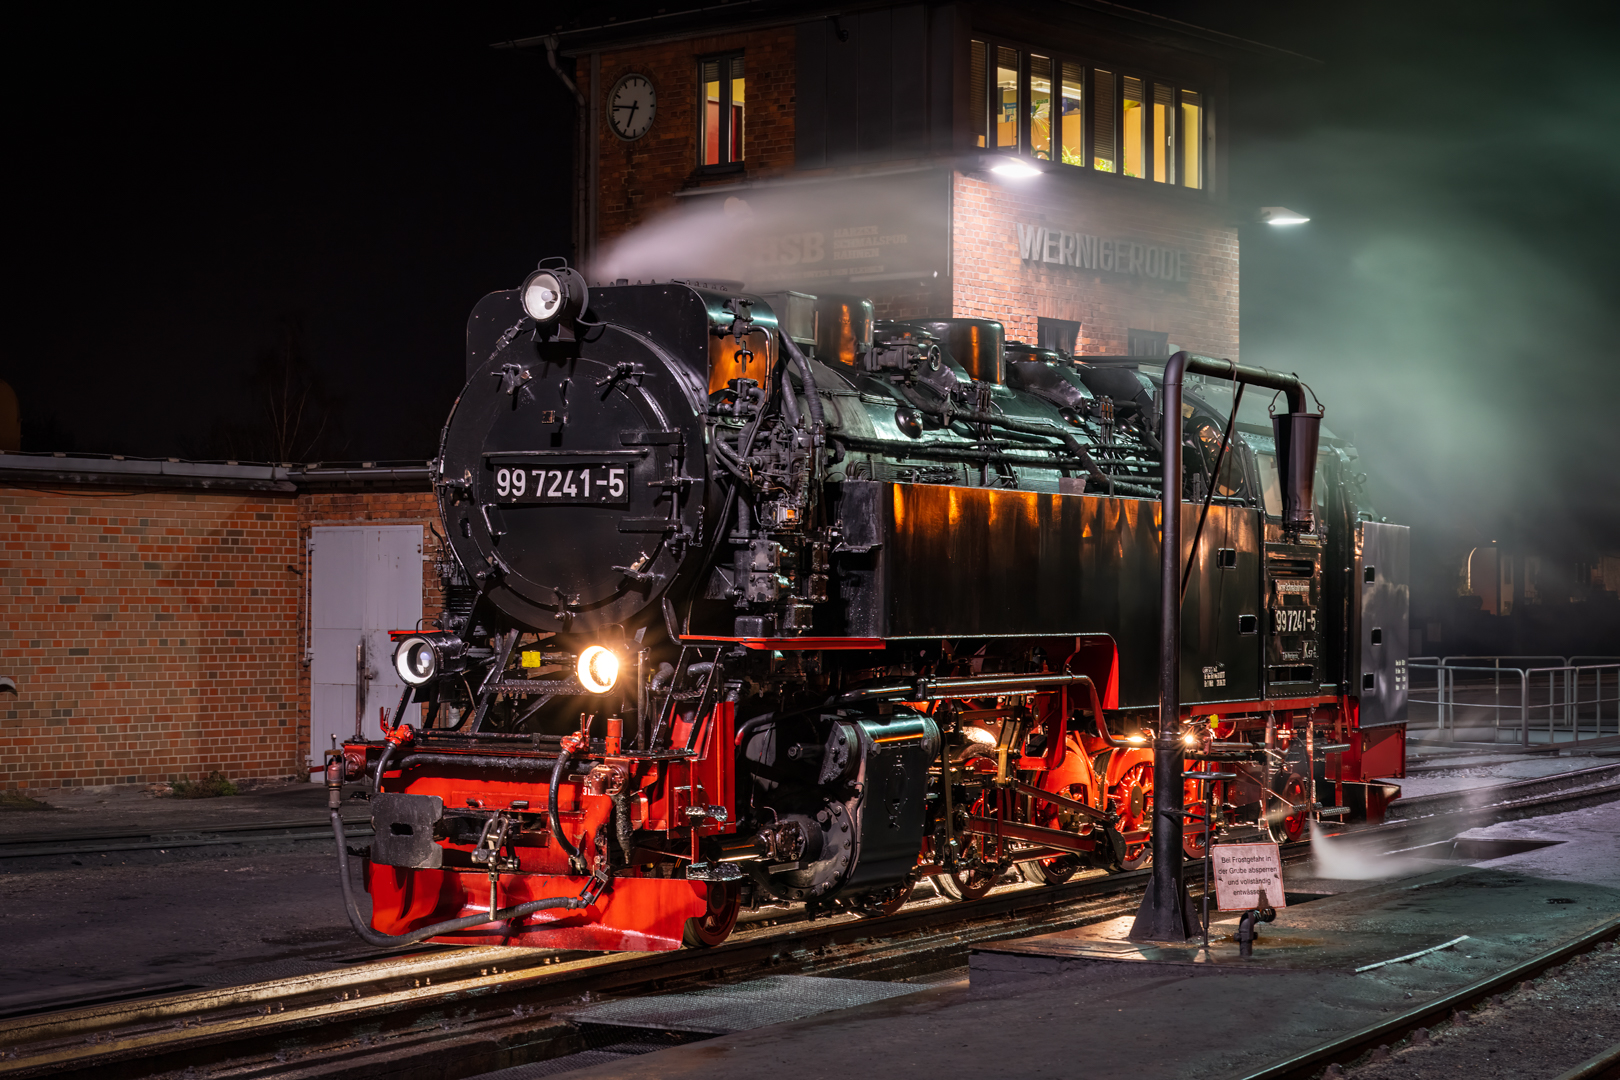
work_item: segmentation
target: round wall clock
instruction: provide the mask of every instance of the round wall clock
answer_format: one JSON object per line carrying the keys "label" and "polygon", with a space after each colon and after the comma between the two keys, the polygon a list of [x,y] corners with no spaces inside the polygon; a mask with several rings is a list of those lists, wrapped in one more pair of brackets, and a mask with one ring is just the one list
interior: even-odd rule
{"label": "round wall clock", "polygon": [[654,120],[656,104],[655,90],[649,79],[641,74],[631,73],[623,76],[615,83],[608,97],[607,108],[610,127],[619,138],[629,141],[638,139],[647,133]]}

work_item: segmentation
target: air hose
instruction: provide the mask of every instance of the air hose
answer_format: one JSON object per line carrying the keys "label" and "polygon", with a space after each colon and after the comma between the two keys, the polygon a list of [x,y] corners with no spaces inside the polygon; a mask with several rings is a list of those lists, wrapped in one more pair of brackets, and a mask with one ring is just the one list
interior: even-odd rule
{"label": "air hose", "polygon": [[[346,913],[357,934],[367,943],[382,947],[394,947],[412,944],[440,935],[483,925],[520,919],[539,911],[559,908],[576,909],[590,907],[600,891],[594,878],[579,896],[545,898],[501,909],[432,924],[398,935],[383,933],[371,928],[360,912],[351,881],[349,858],[341,811],[341,791],[344,765],[341,758],[333,756],[328,759],[326,778],[329,795],[329,809],[337,851],[341,885]],[[372,787],[373,794],[380,793],[381,780],[397,745],[415,736],[408,726],[402,725],[392,733],[379,759]],[[574,858],[578,852],[569,846],[556,827],[557,813],[556,787],[561,769],[569,755],[565,748],[553,773],[550,809],[553,830]]]}
{"label": "air hose", "polygon": [[[348,852],[340,810],[335,808],[330,811],[338,855],[340,876],[346,912],[354,929],[366,943],[382,947],[394,947],[412,944],[440,935],[483,925],[519,919],[542,910],[561,908],[577,909],[587,907],[593,902],[584,895],[573,897],[553,897],[529,902],[491,912],[477,914],[424,926],[405,934],[396,935],[379,932],[369,926],[359,910],[350,877]],[[586,887],[588,894],[594,881]]]}
{"label": "air hose", "polygon": [[571,867],[580,868],[579,850],[568,838],[561,827],[559,808],[559,788],[561,780],[572,753],[569,743],[565,739],[551,774],[548,795],[548,823],[552,835],[568,857]]}

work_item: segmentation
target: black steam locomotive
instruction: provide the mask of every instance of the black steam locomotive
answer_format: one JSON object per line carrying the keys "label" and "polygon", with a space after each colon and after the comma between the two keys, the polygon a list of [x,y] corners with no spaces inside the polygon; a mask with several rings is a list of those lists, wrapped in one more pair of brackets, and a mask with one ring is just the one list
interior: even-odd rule
{"label": "black steam locomotive", "polygon": [[[1148,862],[1155,791],[1176,782],[1182,847],[1195,857],[1224,829],[1295,838],[1314,814],[1379,814],[1392,789],[1372,780],[1400,773],[1404,735],[1404,530],[1367,520],[1352,447],[1303,423],[1306,439],[1239,422],[1221,378],[1167,392],[1164,360],[1071,356],[1005,340],[1000,322],[956,317],[879,321],[860,297],[745,294],[736,284],[680,281],[594,287],[558,262],[476,306],[468,327],[468,381],[444,429],[434,480],[446,537],[445,606],[434,632],[400,632],[395,662],[408,687],[386,741],[349,743],[328,765],[328,784],[368,784],[376,834],[365,865],[374,916],[355,925],[370,941],[443,940],[605,949],[658,949],[722,941],[744,906],[773,903],[881,916],[903,904],[917,882],[970,899],[1013,874],[1044,883]],[[1175,504],[1180,560],[1179,696],[1161,716],[1162,508]],[[1252,758],[1228,780],[1154,778],[1154,741]]]}

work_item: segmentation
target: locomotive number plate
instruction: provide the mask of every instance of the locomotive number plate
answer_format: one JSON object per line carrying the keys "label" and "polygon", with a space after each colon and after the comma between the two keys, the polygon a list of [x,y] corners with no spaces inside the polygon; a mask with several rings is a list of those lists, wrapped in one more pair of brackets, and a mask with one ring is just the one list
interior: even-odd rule
{"label": "locomotive number plate", "polygon": [[565,504],[628,505],[633,468],[626,462],[610,463],[550,459],[543,462],[492,463],[494,501],[506,504],[532,504],[561,505]]}

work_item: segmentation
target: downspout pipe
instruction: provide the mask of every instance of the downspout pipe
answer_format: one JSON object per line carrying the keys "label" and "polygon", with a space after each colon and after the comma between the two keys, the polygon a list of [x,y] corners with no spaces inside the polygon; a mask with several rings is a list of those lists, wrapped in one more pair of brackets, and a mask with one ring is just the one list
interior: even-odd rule
{"label": "downspout pipe", "polygon": [[1161,503],[1161,627],[1159,657],[1160,704],[1154,768],[1154,817],[1152,825],[1152,876],[1129,936],[1133,940],[1175,942],[1190,940],[1197,921],[1187,896],[1183,876],[1184,757],[1179,680],[1181,665],[1181,553],[1180,528],[1183,469],[1182,406],[1184,376],[1190,372],[1284,392],[1290,412],[1305,412],[1305,389],[1297,377],[1241,366],[1232,362],[1195,358],[1180,350],[1169,359],[1163,374],[1161,415],[1165,417]]}

